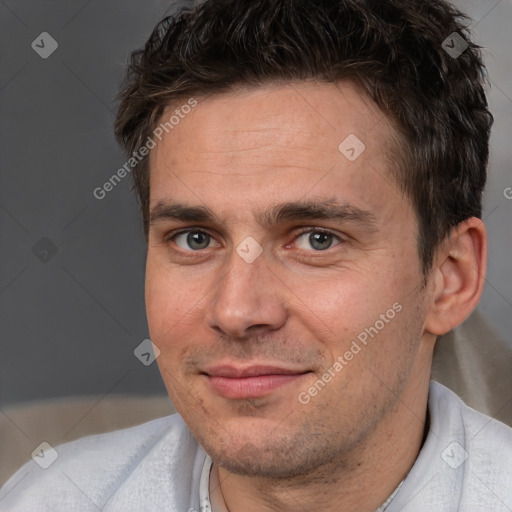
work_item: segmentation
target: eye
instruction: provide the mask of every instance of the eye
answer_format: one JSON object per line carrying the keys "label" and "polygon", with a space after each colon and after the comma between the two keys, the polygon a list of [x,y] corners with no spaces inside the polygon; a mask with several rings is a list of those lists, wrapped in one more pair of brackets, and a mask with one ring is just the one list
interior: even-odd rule
{"label": "eye", "polygon": [[205,249],[209,247],[211,242],[214,241],[213,237],[207,233],[198,230],[192,231],[190,230],[181,232],[169,237],[169,240],[173,240],[179,248],[184,250],[191,251],[197,251]]}
{"label": "eye", "polygon": [[311,248],[316,251],[324,251],[342,242],[340,238],[333,234],[327,231],[310,229],[302,232],[296,239],[296,246],[301,249],[310,250]]}

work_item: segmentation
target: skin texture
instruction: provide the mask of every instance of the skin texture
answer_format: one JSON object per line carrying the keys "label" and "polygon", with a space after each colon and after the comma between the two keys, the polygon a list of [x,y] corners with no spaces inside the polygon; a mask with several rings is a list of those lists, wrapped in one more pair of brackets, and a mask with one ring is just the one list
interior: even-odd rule
{"label": "skin texture", "polygon": [[[476,305],[481,293],[486,257],[485,230],[480,220],[468,219],[438,249],[433,268],[425,284],[417,249],[417,220],[409,200],[400,194],[389,172],[396,150],[394,129],[379,109],[352,84],[303,83],[271,86],[204,98],[158,145],[150,155],[150,209],[174,203],[209,208],[218,219],[200,221],[155,217],[150,228],[147,257],[146,300],[151,339],[160,348],[159,369],[174,405],[212,459],[220,479],[222,495],[230,511],[305,510],[339,510],[340,499],[346,511],[375,511],[412,468],[424,437],[431,359],[436,337],[462,322]],[[308,373],[257,398],[231,399],[215,393],[205,372],[218,363],[236,366],[272,365]],[[366,213],[363,219],[292,218],[266,225],[262,213],[277,205],[298,201],[329,205],[332,201]],[[337,372],[332,367],[349,349],[359,334],[374,325],[395,303],[401,308],[356,355]],[[337,147],[351,133],[365,143],[365,151],[354,161],[349,161]],[[244,260],[235,250],[249,236],[264,250],[251,264]],[[174,236],[178,230],[206,232],[204,248],[187,245],[187,235]],[[331,369],[331,380],[304,404],[297,398],[308,390]],[[323,229],[335,236],[319,239],[329,247],[321,251],[310,241],[311,230]]]}

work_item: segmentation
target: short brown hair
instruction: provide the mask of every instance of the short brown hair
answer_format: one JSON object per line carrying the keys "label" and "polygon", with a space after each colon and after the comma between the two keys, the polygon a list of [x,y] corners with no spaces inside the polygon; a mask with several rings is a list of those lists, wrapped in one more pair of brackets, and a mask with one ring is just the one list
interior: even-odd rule
{"label": "short brown hair", "polygon": [[[425,274],[430,268],[435,250],[452,228],[469,217],[481,217],[489,149],[489,137],[493,119],[488,109],[484,90],[485,72],[479,47],[470,41],[466,28],[467,18],[445,0],[250,0],[208,0],[196,8],[166,18],[157,25],[143,49],[133,52],[125,81],[120,92],[121,101],[115,125],[116,137],[129,153],[137,152],[154,130],[167,106],[194,96],[198,98],[246,87],[259,87],[270,83],[314,80],[335,83],[344,79],[356,82],[394,123],[403,142],[396,168],[391,171],[399,186],[412,201],[419,223],[419,254]],[[146,156],[133,169],[134,183],[142,209],[146,237],[149,229],[149,165]],[[448,38],[449,46],[468,46],[456,59],[445,50],[442,43]]]}

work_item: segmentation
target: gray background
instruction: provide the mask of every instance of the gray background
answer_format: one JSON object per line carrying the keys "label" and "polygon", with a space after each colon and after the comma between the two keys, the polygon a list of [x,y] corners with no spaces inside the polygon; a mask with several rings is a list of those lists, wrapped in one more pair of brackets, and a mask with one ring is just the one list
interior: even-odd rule
{"label": "gray background", "polygon": [[[121,393],[166,393],[155,364],[145,367],[132,352],[148,335],[144,306],[144,242],[139,214],[129,176],[101,201],[93,198],[93,190],[111,177],[126,160],[112,136],[116,94],[130,50],[142,45],[158,20],[175,7],[165,0],[0,1],[0,148],[1,152],[0,201],[0,408],[15,403],[73,395]],[[512,344],[512,200],[507,200],[503,191],[512,185],[512,72],[511,0],[465,0],[456,3],[473,18],[474,37],[484,48],[492,85],[489,98],[496,120],[492,141],[492,153],[484,216],[490,236],[490,255],[487,284],[480,307],[508,343]],[[42,59],[30,45],[43,32],[49,32],[60,46],[48,59]]]}

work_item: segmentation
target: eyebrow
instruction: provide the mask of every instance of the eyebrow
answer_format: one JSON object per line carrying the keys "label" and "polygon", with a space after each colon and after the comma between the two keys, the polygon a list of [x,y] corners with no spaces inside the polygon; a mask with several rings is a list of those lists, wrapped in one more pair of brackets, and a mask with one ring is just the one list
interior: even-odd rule
{"label": "eyebrow", "polygon": [[[266,211],[254,214],[257,222],[263,226],[270,227],[283,223],[298,220],[336,220],[360,224],[369,227],[376,227],[377,220],[374,214],[349,203],[340,203],[336,198],[281,203],[270,206]],[[184,222],[211,223],[221,225],[222,221],[210,208],[203,206],[192,206],[182,203],[167,203],[160,201],[150,211],[150,225],[167,220],[174,220]]]}

